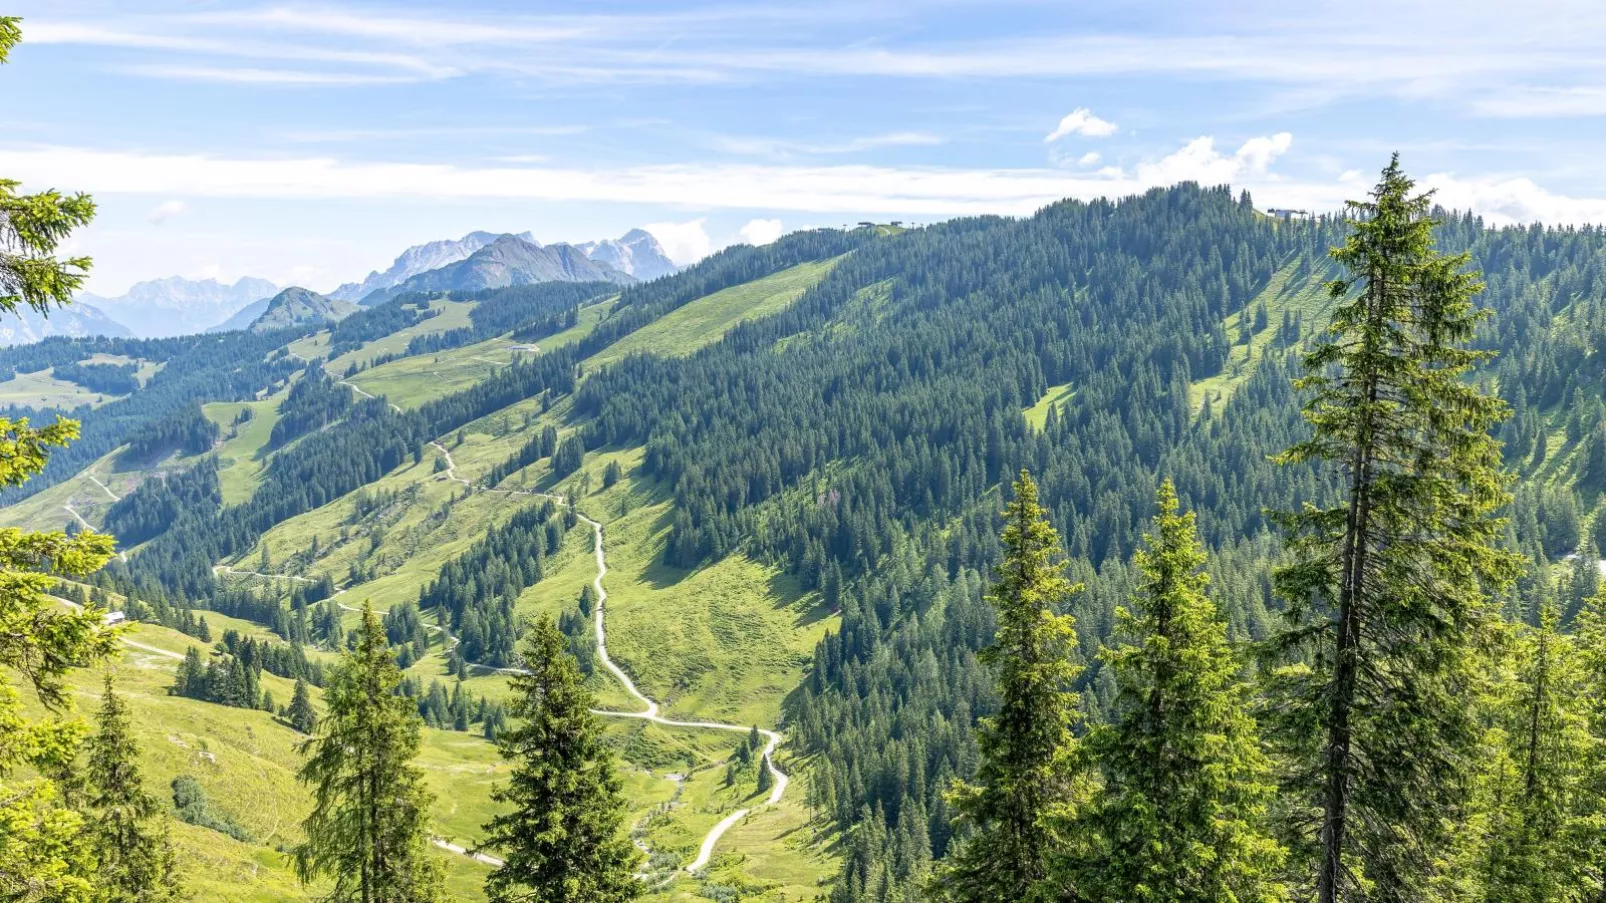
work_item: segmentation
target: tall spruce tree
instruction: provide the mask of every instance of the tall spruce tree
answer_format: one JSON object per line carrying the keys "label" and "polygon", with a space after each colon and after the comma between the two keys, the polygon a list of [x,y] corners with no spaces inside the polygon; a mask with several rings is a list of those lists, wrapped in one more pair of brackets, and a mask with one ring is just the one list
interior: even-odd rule
{"label": "tall spruce tree", "polygon": [[1465,348],[1483,314],[1472,302],[1482,286],[1464,255],[1444,256],[1434,248],[1431,194],[1417,194],[1394,158],[1368,200],[1350,203],[1352,234],[1331,256],[1349,272],[1330,286],[1336,304],[1329,330],[1306,356],[1299,386],[1309,396],[1302,412],[1313,433],[1281,455],[1285,463],[1315,465],[1342,487],[1337,504],[1284,515],[1290,564],[1277,570],[1275,584],[1286,604],[1284,625],[1268,647],[1278,663],[1270,687],[1276,721],[1267,727],[1288,758],[1298,837],[1315,839],[1303,849],[1318,900],[1420,901],[1453,811],[1463,802],[1468,753],[1478,736],[1472,708],[1480,650],[1489,632],[1488,588],[1508,584],[1516,570],[1513,557],[1495,549],[1502,527],[1494,512],[1507,501],[1498,445],[1488,434],[1507,408],[1465,381],[1469,370],[1490,355]]}
{"label": "tall spruce tree", "polygon": [[403,677],[389,650],[383,627],[369,604],[365,603],[355,646],[335,668],[325,692],[326,712],[318,735],[306,743],[308,757],[298,777],[314,789],[314,807],[302,824],[307,839],[293,851],[297,874],[305,884],[326,876],[335,883],[326,899],[338,903],[431,903],[441,897],[443,877],[441,867],[429,854],[426,821],[431,798],[419,769],[411,763],[420,746],[420,722],[415,701],[396,693]]}
{"label": "tall spruce tree", "polygon": [[131,729],[127,706],[114,691],[112,676],[107,673],[96,732],[88,742],[87,805],[92,818],[89,827],[96,855],[96,900],[100,903],[151,903],[181,898],[174,871],[174,855],[168,838],[167,821],[156,799],[146,792],[137,762],[138,752]]}
{"label": "tall spruce tree", "polygon": [[1267,903],[1285,898],[1277,877],[1284,856],[1280,845],[1266,832],[1267,806],[1274,791],[1269,762],[1260,747],[1239,659],[1228,642],[1226,626],[1205,590],[1208,578],[1201,570],[1207,558],[1196,537],[1193,513],[1181,514],[1173,485],[1167,479],[1158,490],[1156,521],[1135,561],[1141,580],[1131,610],[1117,609],[1117,635],[1129,641],[1103,652],[1119,688],[1114,723],[1094,729],[1084,747],[1104,782],[1072,830],[1070,863],[1064,882],[1079,900],[1106,903]]}
{"label": "tall spruce tree", "polygon": [[514,808],[486,823],[484,846],[499,851],[506,861],[486,879],[487,896],[495,903],[615,903],[636,898],[642,889],[634,874],[637,853],[621,829],[623,814],[622,788],[599,719],[590,712],[592,700],[576,661],[566,650],[566,639],[549,617],[540,619],[530,632],[524,650],[527,671],[510,680],[515,696],[510,710],[516,724],[496,738],[503,757],[514,764],[508,785],[495,788],[491,798]]}
{"label": "tall spruce tree", "polygon": [[1069,816],[1079,793],[1072,728],[1077,713],[1076,696],[1070,687],[1081,669],[1072,660],[1074,645],[1073,618],[1056,612],[1079,587],[1066,579],[1059,538],[1038,501],[1038,489],[1024,469],[1013,485],[1013,497],[1004,510],[1003,551],[988,598],[999,614],[995,642],[980,653],[982,660],[997,672],[1000,702],[997,714],[982,721],[978,739],[982,758],[973,784],[956,784],[951,800],[960,830],[969,834],[931,877],[930,890],[939,899],[965,903],[1002,900],[1023,901],[1047,898],[1050,857],[1062,839],[1058,826]]}

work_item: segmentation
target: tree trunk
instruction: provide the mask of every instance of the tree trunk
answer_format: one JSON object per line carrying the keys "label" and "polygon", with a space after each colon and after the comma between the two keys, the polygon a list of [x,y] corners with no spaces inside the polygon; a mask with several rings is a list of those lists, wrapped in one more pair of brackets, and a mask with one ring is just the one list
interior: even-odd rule
{"label": "tree trunk", "polygon": [[[1352,740],[1350,718],[1356,692],[1360,635],[1357,605],[1363,592],[1371,507],[1372,428],[1369,422],[1362,424],[1362,432],[1351,467],[1352,479],[1342,561],[1333,686],[1333,698],[1325,753],[1327,778],[1321,839],[1322,861],[1318,881],[1318,903],[1339,903],[1350,790],[1349,772]],[[1369,373],[1366,393],[1369,416],[1378,394],[1377,378]],[[1374,321],[1381,305],[1374,297]]]}

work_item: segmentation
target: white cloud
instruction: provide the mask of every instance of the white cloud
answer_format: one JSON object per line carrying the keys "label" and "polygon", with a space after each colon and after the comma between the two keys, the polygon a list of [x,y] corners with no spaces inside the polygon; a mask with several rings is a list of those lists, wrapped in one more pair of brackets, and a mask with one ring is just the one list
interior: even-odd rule
{"label": "white cloud", "polygon": [[706,218],[699,218],[685,222],[662,222],[646,224],[643,228],[657,239],[670,259],[678,265],[691,264],[705,257],[714,250],[713,242],[706,230]]}
{"label": "white cloud", "polygon": [[159,225],[183,213],[188,209],[188,205],[180,200],[168,200],[159,204],[150,211],[147,218],[150,223]]}
{"label": "white cloud", "polygon": [[1089,137],[1107,137],[1116,133],[1118,127],[1113,123],[1093,115],[1088,108],[1079,108],[1061,118],[1057,127],[1043,139],[1045,143],[1050,143],[1073,134]]}
{"label": "white cloud", "polygon": [[1498,226],[1538,222],[1553,223],[1606,223],[1606,198],[1584,198],[1559,195],[1543,188],[1528,178],[1473,177],[1461,178],[1449,173],[1429,175],[1421,181],[1422,187],[1436,189],[1435,201],[1448,208],[1477,211],[1489,224]]}
{"label": "white cloud", "polygon": [[746,223],[737,233],[740,241],[751,245],[760,246],[768,244],[778,239],[784,231],[781,219],[753,219]]}
{"label": "white cloud", "polygon": [[1096,166],[1102,161],[1102,157],[1100,153],[1093,151],[1089,151],[1081,156],[1076,163],[1081,166]]}
{"label": "white cloud", "polygon": [[1213,137],[1205,136],[1192,140],[1181,149],[1157,162],[1138,164],[1135,174],[1139,182],[1152,185],[1165,185],[1183,181],[1195,181],[1205,185],[1215,185],[1240,182],[1246,179],[1264,177],[1272,161],[1288,150],[1292,143],[1292,134],[1285,132],[1271,136],[1253,138],[1246,142],[1230,157],[1216,150]]}
{"label": "white cloud", "polygon": [[[1120,197],[1189,179],[1208,185],[1229,183],[1253,191],[1262,205],[1335,211],[1347,197],[1358,197],[1366,184],[1357,177],[1298,181],[1273,172],[1276,160],[1293,146],[1288,132],[1248,140],[1230,155],[1218,150],[1212,137],[1197,138],[1170,155],[1128,169],[1115,166],[1080,172],[1049,168],[978,169],[852,165],[776,165],[680,164],[607,169],[494,165],[482,167],[390,162],[349,162],[331,158],[241,158],[113,152],[67,147],[0,147],[0,170],[32,187],[56,186],[102,194],[331,200],[423,199],[432,201],[515,200],[602,202],[675,208],[933,217],[988,213],[1024,215],[1062,198]],[[1441,203],[1484,213],[1495,222],[1606,222],[1606,200],[1557,195],[1524,178],[1467,179],[1438,174],[1422,181],[1441,190]],[[677,263],[698,259],[713,249],[704,218],[648,225]]]}

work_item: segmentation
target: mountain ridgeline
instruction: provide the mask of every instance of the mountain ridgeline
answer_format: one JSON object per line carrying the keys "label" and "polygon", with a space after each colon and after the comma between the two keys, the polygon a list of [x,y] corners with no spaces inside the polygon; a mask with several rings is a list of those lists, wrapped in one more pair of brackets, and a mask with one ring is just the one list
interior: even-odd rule
{"label": "mountain ridgeline", "polygon": [[[839,842],[825,894],[834,903],[922,900],[941,863],[975,835],[954,817],[976,808],[952,787],[977,778],[988,755],[975,727],[1001,710],[989,655],[1000,621],[986,587],[1013,540],[1000,541],[999,513],[1024,469],[1075,591],[1064,599],[1072,735],[1096,734],[1130,709],[1123,666],[1106,652],[1135,622],[1119,614],[1165,564],[1135,556],[1157,530],[1179,562],[1201,561],[1209,584],[1190,582],[1183,603],[1222,629],[1207,671],[1222,682],[1243,670],[1225,651],[1276,637],[1286,605],[1272,576],[1284,553],[1275,512],[1336,504],[1347,490],[1334,467],[1276,457],[1312,434],[1295,380],[1346,294],[1327,289],[1340,274],[1328,251],[1348,241],[1356,223],[1338,215],[1286,221],[1257,212],[1247,194],[1186,184],[1115,201],[1062,201],[1020,220],[978,216],[915,229],[817,230],[723,251],[676,273],[654,267],[648,247],[628,234],[613,247],[541,246],[521,237],[475,233],[450,246],[431,247],[328,298],[289,288],[245,331],[154,340],[61,338],[0,351],[0,371],[83,370],[97,354],[162,364],[121,399],[59,412],[83,421],[83,438],[54,456],[40,477],[0,497],[11,506],[66,482],[135,439],[151,446],[143,460],[202,460],[193,470],[147,478],[105,517],[127,554],[85,581],[159,611],[207,610],[220,603],[304,641],[346,648],[329,583],[245,599],[216,568],[269,556],[264,537],[291,519],[343,505],[340,535],[420,530],[481,491],[557,494],[458,545],[399,606],[418,651],[450,634],[455,675],[515,665],[521,594],[574,557],[579,516],[628,471],[632,504],[665,504],[651,547],[654,582],[690,581],[737,558],[774,571],[771,583],[809,596],[829,620],[783,707],[788,748],[806,761],[808,818]],[[1498,544],[1526,566],[1492,601],[1510,623],[1572,632],[1597,592],[1606,514],[1606,232],[1598,228],[1488,228],[1477,217],[1440,211],[1436,243],[1483,273],[1469,385],[1500,397],[1512,414],[1491,428],[1513,489]],[[223,504],[230,470],[205,446],[230,441],[195,427],[226,404],[231,438],[250,427],[239,407],[272,406],[274,427],[261,429],[257,476],[233,503]],[[413,503],[390,479],[429,462],[460,497],[372,526]],[[818,277],[798,295],[762,308],[765,287],[804,268]],[[378,555],[340,558],[345,589],[366,592]],[[1313,854],[1285,837],[1290,883]],[[453,469],[467,449],[487,456],[472,480]],[[47,422],[56,411],[12,407],[6,414]],[[290,550],[299,567],[319,559],[314,548]],[[553,602],[574,626],[573,596]]]}

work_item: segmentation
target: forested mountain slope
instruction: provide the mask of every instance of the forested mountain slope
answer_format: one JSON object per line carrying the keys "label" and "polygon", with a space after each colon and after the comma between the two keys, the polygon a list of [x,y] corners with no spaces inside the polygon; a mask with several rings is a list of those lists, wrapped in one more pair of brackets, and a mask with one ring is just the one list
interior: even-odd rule
{"label": "forested mountain slope", "polygon": [[[393,643],[433,725],[493,734],[520,623],[539,612],[561,617],[603,706],[626,708],[630,697],[594,658],[591,533],[579,514],[599,521],[608,563],[608,650],[639,686],[676,718],[781,726],[780,764],[795,780],[778,806],[762,807],[761,775],[724,734],[643,723],[610,726],[629,765],[634,834],[652,854],[659,898],[895,900],[951,842],[945,787],[978,763],[971,727],[997,705],[976,653],[994,633],[981,590],[996,556],[1001,483],[1030,468],[1085,592],[1074,598],[1086,719],[1106,717],[1114,688],[1096,656],[1134,582],[1128,563],[1165,477],[1199,519],[1216,596],[1236,640],[1260,638],[1277,608],[1266,567],[1277,550],[1265,512],[1330,498],[1335,489],[1314,467],[1279,467],[1269,459],[1304,433],[1291,379],[1296,349],[1327,323],[1328,249],[1344,238],[1341,220],[1277,221],[1228,189],[1184,185],[1119,201],[1061,202],[1025,219],[974,218],[913,229],[799,232],[764,248],[734,247],[676,274],[626,288],[601,282],[406,294],[328,325],[161,340],[56,340],[0,352],[0,365],[21,376],[111,353],[161,366],[120,401],[67,408],[85,432],[39,479],[4,495],[10,523],[75,517],[119,531],[126,556],[92,578],[142,619],[193,632],[202,613],[247,621],[291,662],[341,648],[359,599],[388,611]],[[1443,247],[1469,250],[1487,282],[1480,346],[1500,353],[1478,376],[1515,410],[1498,434],[1517,481],[1508,542],[1537,564],[1510,599],[1511,612],[1574,552],[1587,564],[1566,584],[1570,611],[1596,580],[1598,508],[1606,482],[1606,234],[1594,229],[1503,229],[1452,215],[1438,233]],[[715,823],[740,807],[755,810],[721,839],[707,874],[677,874]],[[433,817],[461,840],[478,824],[448,804]],[[571,498],[574,507],[550,507],[536,492]]]}

